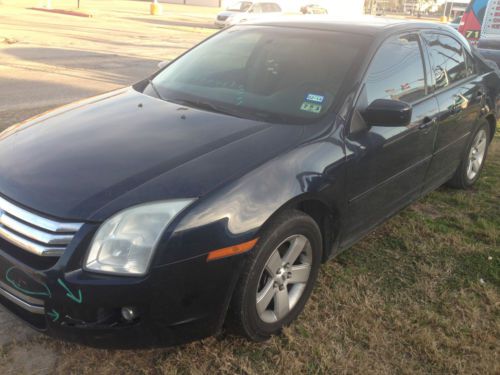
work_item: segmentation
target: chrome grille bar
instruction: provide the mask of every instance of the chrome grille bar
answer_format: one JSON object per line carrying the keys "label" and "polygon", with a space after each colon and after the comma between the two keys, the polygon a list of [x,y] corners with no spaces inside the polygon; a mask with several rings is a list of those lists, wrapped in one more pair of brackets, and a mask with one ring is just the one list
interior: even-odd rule
{"label": "chrome grille bar", "polygon": [[41,256],[59,256],[63,254],[67,245],[71,242],[74,236],[83,224],[77,223],[58,222],[32,213],[11,203],[0,197],[0,237],[20,248],[34,254]]}
{"label": "chrome grille bar", "polygon": [[53,234],[39,230],[35,228],[25,224],[9,216],[8,214],[4,213],[0,218],[0,226],[8,228],[32,240],[38,241],[48,245],[66,245],[70,243],[74,235],[68,234],[61,235]]}
{"label": "chrome grille bar", "polygon": [[10,215],[19,219],[34,226],[45,230],[50,232],[61,233],[69,232],[70,233],[75,233],[81,228],[82,224],[80,223],[72,223],[58,222],[36,215],[13,204],[0,197],[0,211],[6,212]]}
{"label": "chrome grille bar", "polygon": [[45,310],[44,306],[37,305],[33,305],[23,300],[6,290],[1,287],[0,288],[0,295],[7,299],[18,306],[32,313],[37,314],[44,314]]}

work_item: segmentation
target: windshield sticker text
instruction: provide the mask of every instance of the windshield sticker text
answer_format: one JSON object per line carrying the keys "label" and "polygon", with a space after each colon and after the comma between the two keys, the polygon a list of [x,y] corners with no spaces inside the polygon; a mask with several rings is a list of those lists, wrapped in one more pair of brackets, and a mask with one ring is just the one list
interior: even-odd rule
{"label": "windshield sticker text", "polygon": [[313,113],[317,113],[316,114],[321,112],[322,106],[318,104],[307,102],[303,102],[300,108],[300,110]]}
{"label": "windshield sticker text", "polygon": [[305,100],[311,102],[319,103],[323,103],[324,99],[324,96],[316,94],[314,94],[311,93],[307,95]]}

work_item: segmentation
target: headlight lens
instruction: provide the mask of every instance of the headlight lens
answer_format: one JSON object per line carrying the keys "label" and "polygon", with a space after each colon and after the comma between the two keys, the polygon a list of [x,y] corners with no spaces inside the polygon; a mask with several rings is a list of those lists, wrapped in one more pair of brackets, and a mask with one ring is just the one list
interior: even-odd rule
{"label": "headlight lens", "polygon": [[125,210],[112,217],[103,223],[97,232],[90,247],[85,263],[85,269],[97,272],[127,275],[143,275],[147,272],[152,257],[163,232],[176,215],[191,203],[194,199],[183,199],[142,205]]}

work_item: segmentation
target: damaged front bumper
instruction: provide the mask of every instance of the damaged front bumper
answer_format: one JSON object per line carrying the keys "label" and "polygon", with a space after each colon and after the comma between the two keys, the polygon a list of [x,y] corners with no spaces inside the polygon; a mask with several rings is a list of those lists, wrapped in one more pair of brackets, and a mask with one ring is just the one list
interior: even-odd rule
{"label": "damaged front bumper", "polygon": [[[243,257],[232,257],[209,263],[204,255],[186,261],[152,268],[148,275],[141,278],[104,275],[87,272],[78,267],[78,254],[82,252],[91,237],[92,229],[85,229],[78,234],[81,246],[69,247],[64,255],[52,260],[53,264],[36,264],[31,254],[26,254],[0,237],[0,304],[37,330],[54,337],[98,347],[126,348],[176,345],[212,335],[221,328]],[[123,308],[133,311],[132,315],[123,313]]]}

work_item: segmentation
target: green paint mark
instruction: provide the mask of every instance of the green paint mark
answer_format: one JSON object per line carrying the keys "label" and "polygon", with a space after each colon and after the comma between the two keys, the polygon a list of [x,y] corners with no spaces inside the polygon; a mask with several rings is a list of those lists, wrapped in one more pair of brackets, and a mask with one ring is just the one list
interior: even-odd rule
{"label": "green paint mark", "polygon": [[45,291],[40,291],[42,292],[29,290],[22,287],[14,280],[13,280],[11,275],[12,271],[17,269],[21,272],[24,272],[15,267],[11,267],[6,271],[5,278],[12,287],[21,292],[28,295],[37,296],[45,296],[49,298],[51,298],[51,294],[50,290],[46,284],[36,282],[45,288]]}
{"label": "green paint mark", "polygon": [[83,299],[81,290],[79,289],[77,293],[78,295],[78,297],[72,292],[62,279],[58,278],[58,282],[67,292],[66,296],[75,302],[81,304]]}
{"label": "green paint mark", "polygon": [[47,313],[47,315],[51,318],[53,322],[57,322],[55,321],[59,320],[60,314],[54,309],[52,309],[52,311]]}

